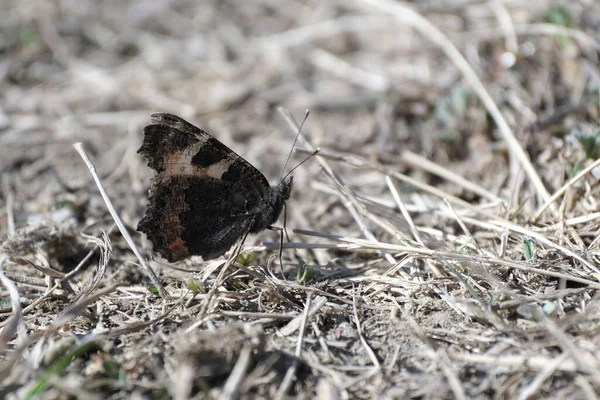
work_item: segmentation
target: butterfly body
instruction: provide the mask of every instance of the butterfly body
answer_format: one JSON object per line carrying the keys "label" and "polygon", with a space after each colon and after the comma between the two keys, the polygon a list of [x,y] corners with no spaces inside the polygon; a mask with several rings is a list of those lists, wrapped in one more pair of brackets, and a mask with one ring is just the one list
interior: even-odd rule
{"label": "butterfly body", "polygon": [[157,172],[152,181],[146,215],[139,223],[137,229],[147,235],[155,251],[170,262],[182,260],[193,255],[199,255],[206,259],[213,258],[223,254],[249,233],[258,233],[276,222],[286,201],[291,195],[292,177],[285,178],[277,186],[271,187],[263,174],[236,153],[204,131],[176,116],[169,114],[152,114],[153,123],[144,129],[144,140],[138,152],[146,158],[149,166]]}

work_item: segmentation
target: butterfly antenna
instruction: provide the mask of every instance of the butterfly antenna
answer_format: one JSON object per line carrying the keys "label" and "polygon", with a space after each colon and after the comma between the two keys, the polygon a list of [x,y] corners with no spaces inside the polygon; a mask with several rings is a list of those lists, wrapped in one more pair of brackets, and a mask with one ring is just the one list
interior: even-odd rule
{"label": "butterfly antenna", "polygon": [[314,151],[308,156],[306,158],[293,168],[286,174],[285,175],[283,179],[288,176],[299,167],[316,155],[322,150],[319,148],[318,148]]}
{"label": "butterfly antenna", "polygon": [[[308,108],[305,112],[305,115],[299,127],[292,146],[285,163],[282,170],[280,178],[280,182],[284,177],[284,173],[292,154],[294,149],[297,142],[303,126],[309,115],[309,111]],[[289,173],[285,175],[285,176],[289,175]]]}

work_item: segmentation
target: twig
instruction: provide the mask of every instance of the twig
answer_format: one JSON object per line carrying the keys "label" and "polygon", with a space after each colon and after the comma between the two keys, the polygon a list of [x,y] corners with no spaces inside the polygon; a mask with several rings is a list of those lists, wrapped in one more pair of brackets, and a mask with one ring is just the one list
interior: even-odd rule
{"label": "twig", "polygon": [[229,400],[236,399],[239,394],[239,389],[250,364],[253,347],[250,345],[244,345],[239,355],[235,365],[223,387],[223,391],[218,398],[222,400]]}
{"label": "twig", "polygon": [[[452,351],[447,351],[450,359],[461,362],[470,363],[476,363],[488,365],[506,366],[511,367],[523,368],[527,370],[543,371],[554,358],[534,355],[509,355],[501,356],[482,354],[461,353]],[[557,370],[572,373],[578,370],[576,363],[572,360],[567,359],[557,366]]]}
{"label": "twig", "polygon": [[577,182],[586,175],[594,169],[600,165],[600,158],[581,171],[567,182],[548,199],[535,213],[532,219],[532,222],[535,223],[540,217],[547,208],[562,195]]}
{"label": "twig", "polygon": [[[593,288],[600,288],[600,283],[595,282],[590,280],[557,272],[540,269],[520,264],[516,262],[487,256],[485,257],[461,254],[414,247],[404,246],[381,242],[372,242],[367,240],[340,236],[330,235],[329,237],[341,241],[350,243],[352,244],[347,246],[337,245],[336,247],[348,250],[385,249],[389,251],[427,256],[439,258],[447,258],[487,264],[495,264],[511,268],[529,271],[543,275],[566,279],[575,282],[583,283]],[[311,234],[313,232],[297,229],[293,232],[307,234]],[[310,248],[314,248],[315,245],[311,244]],[[299,247],[298,243],[293,244]]]}
{"label": "twig", "polygon": [[[41,297],[36,300],[31,304],[23,309],[23,313],[24,315],[36,308],[39,304],[48,299],[55,290],[62,286],[63,282],[65,282],[78,273],[95,252],[96,248],[89,251],[86,255],[72,271],[65,275],[57,281],[54,286],[47,290]],[[2,327],[4,323],[0,323],[0,327]]]}
{"label": "twig", "polygon": [[531,382],[531,383],[522,389],[518,396],[518,400],[526,400],[535,395],[536,392],[545,381],[552,376],[557,369],[562,363],[566,361],[568,357],[567,353],[563,353],[553,360],[550,361],[545,368],[540,371],[535,378]]}
{"label": "twig", "polygon": [[563,331],[555,322],[548,318],[541,312],[540,312],[543,324],[550,333],[554,336],[565,353],[569,354],[574,361],[580,371],[586,373],[593,381],[596,388],[600,388],[600,366],[598,361],[593,354],[583,348],[576,346],[571,339],[568,334]]}
{"label": "twig", "polygon": [[14,236],[16,231],[16,226],[14,212],[14,199],[15,195],[13,189],[7,179],[6,188],[7,186],[6,206],[6,210],[8,233],[9,238]]}
{"label": "twig", "polygon": [[296,345],[295,356],[296,357],[287,371],[279,388],[275,397],[277,399],[283,399],[290,387],[297,370],[299,361],[301,357],[307,323],[310,315],[312,293],[310,290],[307,294],[307,298],[298,336],[298,340]]}
{"label": "twig", "polygon": [[162,298],[167,298],[168,294],[164,287],[153,270],[139,251],[137,247],[123,223],[120,217],[114,208],[111,201],[106,192],[96,172],[95,167],[89,158],[83,147],[82,143],[79,142],[72,145],[80,155],[87,166],[110,213],[123,237],[136,256],[145,272],[157,289]]}
{"label": "twig", "polygon": [[10,295],[12,310],[12,315],[8,320],[0,333],[0,354],[3,353],[6,344],[11,338],[15,331],[18,333],[18,344],[21,345],[27,340],[27,331],[23,321],[23,317],[18,290],[15,284],[3,274],[3,265],[7,257],[5,254],[0,254],[0,281],[7,289]]}
{"label": "twig", "polygon": [[334,74],[353,83],[374,91],[381,92],[388,90],[391,86],[390,82],[385,77],[370,72],[364,71],[333,55],[321,49],[317,49],[311,52],[311,59],[314,64],[322,69]]}
{"label": "twig", "polygon": [[446,167],[441,166],[426,158],[418,154],[416,154],[408,150],[404,150],[401,155],[400,161],[410,166],[419,168],[427,172],[442,178],[478,195],[492,202],[500,203],[505,202],[505,200],[477,184],[470,181]]}
{"label": "twig", "polygon": [[[292,334],[301,327],[304,319],[304,314],[296,317],[285,326],[278,331],[278,335],[279,334],[283,336],[288,336]],[[316,296],[314,303],[308,311],[308,317],[311,317],[317,313],[327,302],[327,298],[323,296]]]}
{"label": "twig", "polygon": [[[365,236],[372,240],[376,240],[375,236],[370,231],[364,222],[362,216],[359,214],[357,209],[361,209],[364,215],[366,211],[363,204],[359,202],[355,195],[352,192],[333,171],[330,165],[325,160],[317,156],[317,160],[324,171],[337,187],[344,205],[351,215]],[[290,112],[279,106],[278,110],[295,133],[298,131],[298,125],[294,119]],[[384,251],[382,255],[393,266],[397,264],[396,260],[389,254]],[[310,148],[314,148],[303,135],[298,136],[306,146]],[[411,278],[403,272],[402,273],[407,279]]]}
{"label": "twig", "polygon": [[[405,219],[409,225],[412,234],[418,244],[425,248],[427,247],[422,240],[418,231],[407,209],[389,175],[386,175],[385,180],[388,187],[396,203]],[[428,260],[427,264],[429,268],[433,273],[436,278],[442,277],[443,275],[434,263]]]}
{"label": "twig", "polygon": [[358,335],[360,340],[368,355],[374,367],[374,372],[379,372],[381,369],[381,365],[377,357],[372,349],[369,345],[364,337],[364,334],[361,323],[356,302],[356,293],[353,293],[353,312]]}

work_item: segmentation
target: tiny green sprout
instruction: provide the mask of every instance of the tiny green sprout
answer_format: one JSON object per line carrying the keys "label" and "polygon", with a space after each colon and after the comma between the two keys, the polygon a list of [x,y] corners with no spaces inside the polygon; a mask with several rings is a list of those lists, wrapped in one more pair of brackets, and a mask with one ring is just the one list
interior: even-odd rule
{"label": "tiny green sprout", "polygon": [[258,256],[257,253],[250,253],[246,255],[245,256],[240,254],[236,259],[236,262],[245,266],[249,266],[251,264],[256,260]]}
{"label": "tiny green sprout", "polygon": [[535,256],[535,243],[532,238],[526,237],[525,237],[522,242],[522,252],[526,260],[528,261],[532,260]]}
{"label": "tiny green sprout", "polygon": [[441,122],[450,125],[454,125],[458,119],[462,118],[467,111],[470,103],[470,93],[463,88],[460,87],[453,90],[438,102],[434,110],[434,114],[436,119]]}
{"label": "tiny green sprout", "polygon": [[191,275],[188,280],[187,287],[187,289],[191,291],[196,294],[203,292],[204,286],[202,282],[197,282]]}
{"label": "tiny green sprout", "polygon": [[25,25],[19,30],[18,39],[19,44],[21,47],[25,47],[33,43],[37,40],[37,33],[36,29],[34,25]]}
{"label": "tiny green sprout", "polygon": [[558,305],[556,301],[551,301],[544,303],[542,307],[544,314],[549,317],[552,317],[556,315],[558,311]]}
{"label": "tiny green sprout", "polygon": [[578,162],[573,165],[566,168],[566,173],[568,178],[571,179],[577,175],[580,171],[581,170],[581,166],[579,162]]}
{"label": "tiny green sprout", "polygon": [[108,376],[115,379],[119,379],[119,376],[122,370],[119,364],[113,360],[109,358],[105,358],[102,362],[102,365],[104,369],[104,373]]}
{"label": "tiny green sprout", "polygon": [[312,280],[314,275],[314,271],[312,267],[307,263],[303,262],[298,269],[297,273],[296,282],[299,284],[304,284],[311,281]]}
{"label": "tiny green sprout", "polygon": [[159,294],[159,292],[156,286],[154,285],[148,285],[147,288],[147,290],[151,293],[155,295]]}
{"label": "tiny green sprout", "polygon": [[160,389],[155,389],[152,394],[153,394],[153,398],[157,400],[168,399],[170,399],[169,392],[167,389],[163,388],[158,388]]}
{"label": "tiny green sprout", "polygon": [[73,360],[84,356],[94,351],[98,351],[100,347],[98,343],[93,341],[83,344],[77,344],[73,346],[62,356],[52,362],[45,371],[31,387],[23,398],[28,399],[38,398],[44,391],[52,385],[52,381],[64,374],[66,368],[70,365]]}
{"label": "tiny green sprout", "polygon": [[543,20],[548,23],[562,26],[567,27],[573,27],[574,23],[573,18],[566,8],[562,6],[550,6],[546,11],[543,16]]}
{"label": "tiny green sprout", "polygon": [[599,154],[600,140],[600,129],[596,129],[592,132],[588,132],[580,131],[575,133],[575,136],[581,145],[585,153],[587,158],[593,159],[597,159]]}
{"label": "tiny green sprout", "polygon": [[526,304],[518,307],[516,311],[521,316],[528,320],[537,322],[541,321],[544,317],[544,313],[541,307],[534,304]]}
{"label": "tiny green sprout", "polygon": [[11,302],[10,298],[6,297],[7,298],[0,298],[0,309],[11,309]]}
{"label": "tiny green sprout", "polygon": [[452,108],[455,110],[456,114],[463,115],[467,112],[470,102],[470,95],[469,91],[462,87],[459,87],[453,90],[452,89],[451,98]]}
{"label": "tiny green sprout", "polygon": [[64,200],[59,202],[55,205],[55,209],[59,210],[60,209],[70,209],[74,208],[74,204],[72,201],[66,200]]}
{"label": "tiny green sprout", "polygon": [[456,144],[457,140],[457,135],[455,131],[451,130],[444,130],[442,134],[439,137],[440,142],[445,145],[450,146],[452,146]]}
{"label": "tiny green sprout", "polygon": [[491,296],[488,304],[490,307],[493,306],[501,299],[502,295],[500,293],[496,293]]}
{"label": "tiny green sprout", "polygon": [[[566,8],[561,6],[552,6],[547,9],[543,16],[543,21],[550,24],[553,24],[572,28],[574,25],[574,20],[572,16]],[[566,36],[562,35],[554,35],[554,39],[559,46],[565,46],[569,45],[573,43],[572,39]]]}
{"label": "tiny green sprout", "polygon": [[524,201],[518,205],[517,209],[512,213],[510,214],[509,219],[511,221],[517,218],[517,217],[521,212],[527,200]]}

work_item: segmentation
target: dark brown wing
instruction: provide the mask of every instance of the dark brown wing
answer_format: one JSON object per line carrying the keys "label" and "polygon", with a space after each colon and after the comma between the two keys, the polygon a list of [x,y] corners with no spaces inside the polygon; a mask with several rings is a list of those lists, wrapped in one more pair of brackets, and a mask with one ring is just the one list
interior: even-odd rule
{"label": "dark brown wing", "polygon": [[270,188],[266,179],[257,169],[209,134],[176,116],[168,114],[155,114],[151,116],[154,123],[145,127],[143,144],[138,152],[145,157],[150,167],[156,170],[157,174],[152,181],[147,212],[138,225],[138,230],[147,234],[155,250],[169,261],[177,261],[193,255],[200,255],[206,258],[221,255],[250,230],[258,214],[268,211],[270,204]]}
{"label": "dark brown wing", "polygon": [[144,156],[150,167],[160,173],[166,171],[167,175],[178,173],[177,175],[205,173],[210,174],[214,178],[220,179],[225,168],[235,163],[243,165],[243,169],[260,181],[266,188],[270,185],[261,172],[232,150],[206,132],[175,115],[164,113],[156,113],[151,115],[152,123],[144,128],[144,139],[138,153]]}

